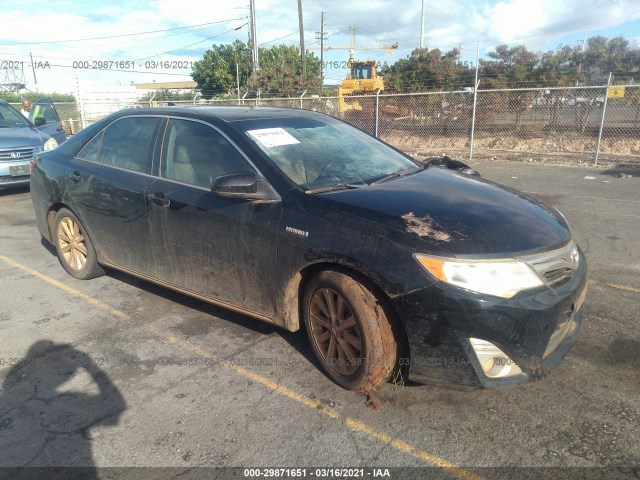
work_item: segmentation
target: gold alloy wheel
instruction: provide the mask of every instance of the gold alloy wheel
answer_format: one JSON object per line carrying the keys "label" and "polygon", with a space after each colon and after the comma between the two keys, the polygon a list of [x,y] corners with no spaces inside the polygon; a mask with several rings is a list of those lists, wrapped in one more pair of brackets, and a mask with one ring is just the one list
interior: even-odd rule
{"label": "gold alloy wheel", "polygon": [[309,312],[312,336],[327,366],[340,375],[348,376],[354,374],[362,363],[363,340],[358,323],[353,313],[342,295],[329,288],[320,288],[312,295]]}
{"label": "gold alloy wheel", "polygon": [[59,222],[57,235],[59,247],[64,259],[68,266],[74,270],[79,271],[83,269],[87,261],[87,248],[84,236],[80,230],[78,224],[71,217],[65,217]]}

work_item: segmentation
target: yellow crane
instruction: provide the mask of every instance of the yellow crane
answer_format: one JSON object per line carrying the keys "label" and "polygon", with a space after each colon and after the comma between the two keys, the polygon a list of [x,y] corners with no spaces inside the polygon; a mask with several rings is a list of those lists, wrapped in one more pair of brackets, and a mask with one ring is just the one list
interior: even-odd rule
{"label": "yellow crane", "polygon": [[351,25],[350,30],[351,35],[350,44],[346,45],[326,45],[323,47],[312,47],[309,49],[318,49],[322,48],[326,51],[331,50],[349,50],[349,59],[347,64],[348,72],[346,77],[338,88],[338,109],[341,114],[350,110],[362,111],[362,105],[356,100],[351,101],[345,100],[347,96],[369,94],[384,90],[384,82],[382,77],[378,75],[378,61],[369,59],[362,61],[355,61],[354,56],[354,50],[385,50],[389,53],[398,48],[398,43],[374,45],[355,45],[355,28]]}

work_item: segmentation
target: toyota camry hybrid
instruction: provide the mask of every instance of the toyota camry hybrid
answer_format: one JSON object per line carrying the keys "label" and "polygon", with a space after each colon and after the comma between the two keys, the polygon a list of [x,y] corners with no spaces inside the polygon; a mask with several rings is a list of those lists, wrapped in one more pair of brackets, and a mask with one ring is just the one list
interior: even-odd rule
{"label": "toyota camry hybrid", "polygon": [[561,213],[520,193],[487,181],[459,162],[443,157],[422,164],[352,126],[320,113],[287,109],[198,106],[124,110],[102,119],[49,152],[39,153],[32,163],[31,192],[40,234],[55,246],[62,267],[76,278],[91,279],[112,268],[293,331],[305,328],[313,350],[326,374],[343,388],[369,392],[388,380],[442,383],[470,387],[491,387],[540,379],[558,365],[576,339],[582,319],[581,307],[586,293],[587,264]]}

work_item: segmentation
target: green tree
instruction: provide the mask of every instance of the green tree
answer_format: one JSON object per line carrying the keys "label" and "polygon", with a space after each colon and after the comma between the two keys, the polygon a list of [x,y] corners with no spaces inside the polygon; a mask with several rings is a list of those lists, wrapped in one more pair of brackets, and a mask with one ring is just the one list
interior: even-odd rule
{"label": "green tree", "polygon": [[53,93],[31,92],[19,93],[4,91],[0,93],[0,99],[7,101],[9,103],[20,103],[24,100],[29,100],[33,102],[41,98],[49,97],[54,103],[59,102],[76,102],[75,96],[71,94],[51,92]]}
{"label": "green tree", "polygon": [[195,62],[192,73],[192,77],[205,97],[234,94],[236,89],[236,64],[238,65],[239,81],[242,89],[257,90],[258,88],[264,91],[284,95],[292,95],[302,89],[320,87],[321,77],[321,67],[319,59],[311,53],[307,52],[306,57],[306,76],[302,75],[300,56],[300,51],[297,47],[290,45],[276,45],[269,48],[259,48],[260,68],[257,72],[252,72],[252,63],[250,46],[239,40],[229,44],[214,45],[205,52],[203,59]]}
{"label": "green tree", "polygon": [[312,53],[306,52],[306,75],[302,76],[302,71],[299,48],[292,45],[276,45],[269,48],[259,48],[260,69],[250,80],[250,86],[254,89],[259,88],[263,91],[287,96],[291,96],[305,89],[318,90],[321,85],[321,67],[320,60]]}
{"label": "green tree", "polygon": [[195,91],[185,92],[179,92],[178,90],[166,89],[158,89],[160,90],[151,91],[139,98],[138,102],[142,103],[152,101],[191,101],[195,95]]}
{"label": "green tree", "polygon": [[236,65],[237,63],[241,85],[246,86],[251,70],[251,53],[249,47],[243,42],[236,39],[233,43],[214,45],[205,52],[202,60],[194,62],[192,77],[205,98],[233,93],[236,87]]}
{"label": "green tree", "polygon": [[472,77],[470,69],[459,62],[459,49],[453,49],[443,54],[439,49],[430,50],[426,48],[412,50],[410,57],[399,60],[380,72],[384,76],[385,90],[445,90],[460,89],[466,85]]}
{"label": "green tree", "polygon": [[495,49],[487,54],[490,60],[479,60],[482,71],[482,76],[484,88],[503,88],[517,86],[526,86],[535,79],[535,68],[539,62],[539,57],[537,53],[530,51],[523,45],[513,47],[504,44],[496,46]]}

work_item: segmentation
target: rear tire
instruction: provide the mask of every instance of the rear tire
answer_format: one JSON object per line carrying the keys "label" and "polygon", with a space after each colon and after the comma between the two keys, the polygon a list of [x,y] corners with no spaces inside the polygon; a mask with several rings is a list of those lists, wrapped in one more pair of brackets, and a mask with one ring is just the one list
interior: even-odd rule
{"label": "rear tire", "polygon": [[310,281],[305,292],[303,310],[304,321],[311,346],[323,369],[334,382],[346,389],[365,392],[371,392],[389,380],[396,364],[398,347],[390,322],[378,300],[370,290],[350,276],[336,271],[322,271]]}
{"label": "rear tire", "polygon": [[56,215],[52,235],[59,260],[62,266],[68,273],[76,278],[84,280],[91,279],[102,275],[105,273],[102,267],[98,264],[95,250],[83,226],[74,214],[66,208],[61,208]]}

